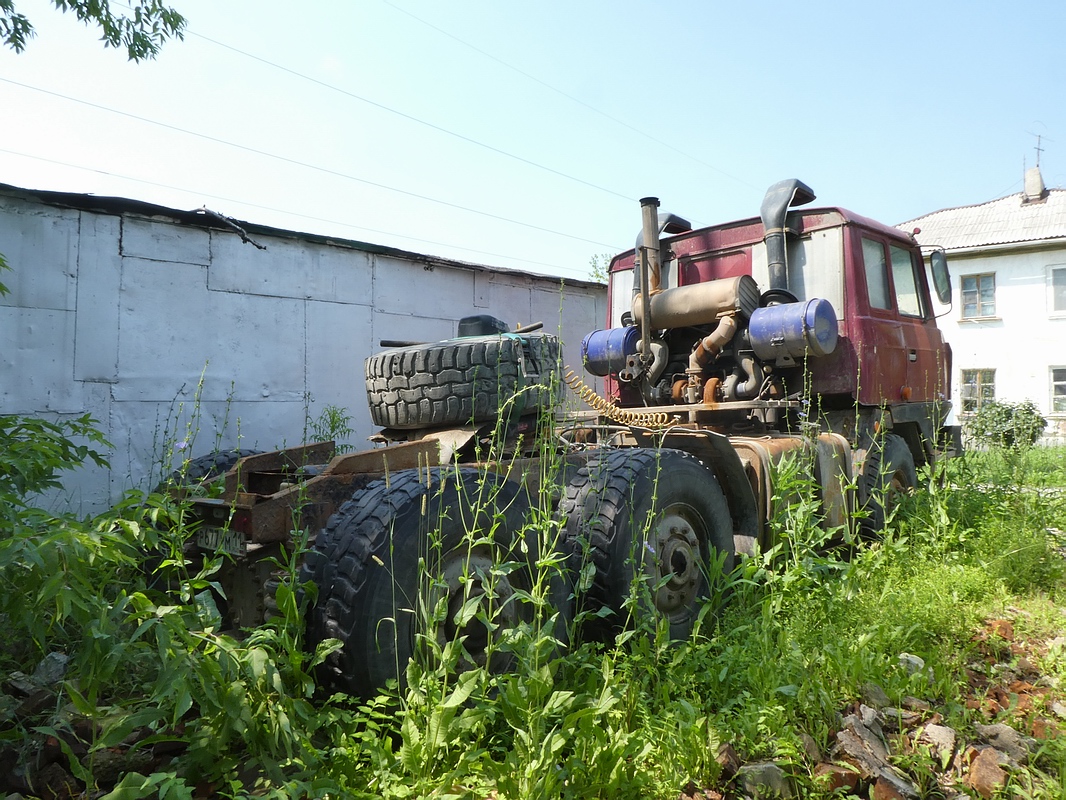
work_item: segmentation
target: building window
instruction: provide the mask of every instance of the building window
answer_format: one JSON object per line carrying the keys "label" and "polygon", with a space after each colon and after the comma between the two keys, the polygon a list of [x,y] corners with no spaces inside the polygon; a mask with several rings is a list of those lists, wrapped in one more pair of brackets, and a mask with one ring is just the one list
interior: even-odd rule
{"label": "building window", "polygon": [[1052,312],[1066,312],[1066,267],[1054,267],[1051,271],[1052,307]]}
{"label": "building window", "polygon": [[962,276],[962,299],[963,303],[962,318],[994,317],[996,313],[995,300],[995,277],[993,272],[985,274],[969,275]]}
{"label": "building window", "polygon": [[1056,414],[1061,413],[1066,413],[1066,367],[1053,367],[1051,370],[1051,386],[1052,390],[1051,405],[1051,412]]}
{"label": "building window", "polygon": [[962,371],[961,391],[962,399],[962,413],[968,413],[976,412],[984,403],[995,400],[995,369],[967,369]]}

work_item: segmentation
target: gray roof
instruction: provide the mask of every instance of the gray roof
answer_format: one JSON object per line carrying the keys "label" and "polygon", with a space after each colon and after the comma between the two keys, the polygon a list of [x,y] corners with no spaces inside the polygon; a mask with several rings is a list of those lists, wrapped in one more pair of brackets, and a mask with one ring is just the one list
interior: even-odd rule
{"label": "gray roof", "polygon": [[561,282],[568,285],[601,288],[602,282],[546,275],[512,268],[485,265],[415,252],[389,246],[325,235],[286,230],[221,216],[216,213],[180,210],[138,200],[85,194],[26,189],[0,182],[0,197],[13,196],[22,199],[31,199],[56,207],[83,210],[113,215],[131,214],[154,218],[167,217],[181,224],[230,232],[241,231],[312,242],[363,251],[380,255],[394,256],[424,264],[428,267],[438,266],[462,269],[470,271],[518,275],[538,279],[548,279],[557,284]]}
{"label": "gray roof", "polygon": [[940,246],[949,250],[1041,241],[1066,238],[1066,189],[1049,189],[1043,198],[1024,202],[1025,191],[981,204],[940,210],[896,226],[908,232],[916,227],[921,229],[916,238],[921,245]]}

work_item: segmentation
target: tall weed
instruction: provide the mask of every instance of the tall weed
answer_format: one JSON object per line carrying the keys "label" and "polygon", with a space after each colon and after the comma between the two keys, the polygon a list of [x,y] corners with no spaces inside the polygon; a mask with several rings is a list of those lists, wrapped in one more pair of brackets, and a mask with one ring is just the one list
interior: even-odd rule
{"label": "tall weed", "polygon": [[[193,777],[206,778],[219,796],[484,797],[673,797],[689,780],[706,787],[719,781],[716,747],[731,742],[745,759],[775,757],[804,788],[811,766],[803,735],[827,751],[841,710],[875,682],[894,699],[910,695],[942,701],[949,724],[966,727],[963,674],[976,624],[995,609],[1061,594],[1064,574],[1052,530],[1066,527],[1062,496],[1025,490],[1022,481],[1044,482],[1056,473],[1039,450],[1003,490],[989,482],[985,454],[950,465],[896,515],[882,540],[844,549],[819,524],[818,496],[800,460],[779,464],[773,548],[742,561],[727,586],[729,604],[710,603],[689,640],[671,643],[650,615],[634,614],[630,627],[605,644],[577,643],[554,602],[556,581],[566,572],[553,506],[568,469],[556,456],[549,420],[523,451],[541,455],[536,463],[508,458],[503,432],[483,445],[483,457],[511,479],[533,468],[542,487],[520,535],[536,545],[534,580],[517,598],[534,610],[507,622],[492,587],[508,577],[518,558],[466,573],[457,631],[476,620],[489,633],[488,652],[507,656],[503,674],[471,663],[464,639],[436,635],[450,611],[431,601],[423,609],[422,656],[408,667],[404,689],[395,683],[365,702],[331,694],[316,684],[314,669],[336,641],[305,653],[297,564],[301,542],[279,563],[278,618],[236,636],[222,632],[216,601],[218,558],[189,563],[183,543],[195,532],[178,505],[163,496],[130,494],[109,513],[88,521],[37,510],[31,495],[91,452],[73,443],[72,430],[4,421],[0,429],[43,444],[30,455],[23,446],[0,449],[5,506],[0,547],[0,600],[11,643],[2,650],[3,668],[30,671],[42,655],[60,648],[72,657],[62,699],[32,722],[63,736],[72,730],[71,709],[95,722],[91,755],[128,740],[177,746],[178,759],[150,775],[128,774],[112,797],[191,797]],[[72,774],[93,786],[97,761],[70,756]],[[1063,674],[1066,656],[1053,646],[1039,666],[1051,676]],[[904,651],[922,657],[929,669],[911,673],[898,660]],[[1054,778],[1056,744],[1035,759]],[[0,722],[3,737],[29,737],[26,728]],[[1019,790],[1046,797],[1052,783],[1024,785]],[[469,504],[493,505],[492,494],[471,495]],[[1038,624],[1050,629],[1060,620],[1052,614]],[[470,546],[487,531],[470,530]]]}

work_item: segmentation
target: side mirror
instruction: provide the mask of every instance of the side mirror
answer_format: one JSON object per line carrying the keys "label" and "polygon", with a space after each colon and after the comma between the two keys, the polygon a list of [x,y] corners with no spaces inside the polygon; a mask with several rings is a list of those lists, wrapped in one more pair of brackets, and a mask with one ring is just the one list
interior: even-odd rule
{"label": "side mirror", "polygon": [[937,297],[942,304],[950,305],[952,300],[950,275],[945,254],[941,249],[932,253],[930,257],[931,269],[934,287]]}

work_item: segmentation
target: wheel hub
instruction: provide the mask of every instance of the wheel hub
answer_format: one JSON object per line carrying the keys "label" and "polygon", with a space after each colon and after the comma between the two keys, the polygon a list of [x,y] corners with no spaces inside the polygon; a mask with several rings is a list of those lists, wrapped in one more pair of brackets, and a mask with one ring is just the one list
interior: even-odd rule
{"label": "wheel hub", "polygon": [[701,576],[700,564],[701,560],[699,537],[687,517],[675,510],[668,509],[659,519],[654,531],[655,548],[651,573],[655,582],[654,604],[657,610],[670,615],[691,605],[698,594]]}
{"label": "wheel hub", "polygon": [[[491,554],[480,549],[470,550],[462,548],[446,554],[441,565],[440,579],[430,597],[430,610],[435,609],[442,598],[446,601],[446,617],[436,623],[435,637],[441,649],[451,642],[463,637],[463,646],[469,659],[468,666],[486,666],[490,640],[497,638],[495,632],[515,623],[514,603],[510,602],[514,592],[506,576],[493,575],[492,570],[495,562]],[[483,619],[487,616],[489,620],[488,626]]]}

